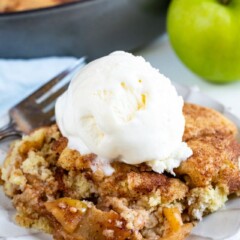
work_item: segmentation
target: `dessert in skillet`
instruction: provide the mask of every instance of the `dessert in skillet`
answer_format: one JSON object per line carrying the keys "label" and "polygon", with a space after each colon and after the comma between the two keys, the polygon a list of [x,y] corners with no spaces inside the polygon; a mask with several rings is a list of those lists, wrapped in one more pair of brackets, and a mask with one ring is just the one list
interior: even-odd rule
{"label": "dessert in skillet", "polygon": [[234,124],[214,110],[183,102],[170,81],[142,58],[123,52],[116,52],[86,65],[72,80],[68,90],[56,102],[56,113],[57,125],[39,129],[12,144],[1,171],[4,191],[11,198],[17,211],[16,220],[21,226],[37,228],[52,234],[54,239],[93,240],[138,240],[142,239],[153,240],[183,240],[189,235],[194,225],[205,215],[215,211],[222,207],[230,194],[238,194],[240,189],[240,176],[239,165],[240,147],[236,139],[237,130]]}
{"label": "dessert in skillet", "polygon": [[0,13],[13,12],[23,11],[35,9],[50,7],[66,3],[71,2],[80,1],[78,0],[0,0]]}

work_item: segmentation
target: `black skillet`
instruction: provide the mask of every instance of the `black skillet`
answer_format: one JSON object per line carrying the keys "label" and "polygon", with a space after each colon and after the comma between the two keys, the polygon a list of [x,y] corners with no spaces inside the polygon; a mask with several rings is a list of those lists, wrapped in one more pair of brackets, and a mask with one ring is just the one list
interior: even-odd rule
{"label": "black skillet", "polygon": [[87,56],[90,60],[116,50],[120,50],[131,51],[143,46],[151,41],[165,31],[165,20],[166,10],[169,0],[82,0],[82,1],[61,5],[54,7],[28,11],[11,13],[0,14],[0,58],[28,58],[50,56],[64,56],[68,55],[80,57],[81,56]]}

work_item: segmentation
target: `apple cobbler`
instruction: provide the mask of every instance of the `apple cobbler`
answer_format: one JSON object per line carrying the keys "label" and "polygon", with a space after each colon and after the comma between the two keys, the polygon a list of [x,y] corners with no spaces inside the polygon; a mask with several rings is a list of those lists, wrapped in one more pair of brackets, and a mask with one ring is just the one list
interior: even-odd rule
{"label": "apple cobbler", "polygon": [[240,173],[239,168],[240,146],[236,139],[237,130],[234,124],[216,111],[195,105],[186,103],[183,110],[186,121],[185,132],[183,138],[193,150],[193,155],[174,170],[175,176],[168,173],[160,174],[152,171],[150,167],[144,164],[133,165],[117,162],[111,163],[114,170],[113,174],[106,176],[98,165],[95,154],[81,155],[77,150],[72,150],[67,147],[68,139],[62,136],[56,125],[39,129],[12,144],[7,157],[1,170],[4,190],[6,195],[10,197],[17,211],[16,220],[19,225],[26,227],[32,227],[52,234],[54,239],[77,240],[110,240],[114,239],[123,240],[127,239],[170,240],[183,240],[189,235],[194,225],[204,216],[221,208],[231,194],[238,194],[240,189]]}
{"label": "apple cobbler", "polygon": [[50,7],[66,3],[77,1],[80,1],[78,0],[1,0],[0,3],[0,13],[11,12],[15,12],[29,10],[43,8]]}

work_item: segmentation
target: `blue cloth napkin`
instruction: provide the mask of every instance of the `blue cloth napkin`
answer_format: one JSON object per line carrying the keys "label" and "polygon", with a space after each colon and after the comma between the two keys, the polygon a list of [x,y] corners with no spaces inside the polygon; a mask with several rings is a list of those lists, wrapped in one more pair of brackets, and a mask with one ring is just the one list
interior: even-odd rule
{"label": "blue cloth napkin", "polygon": [[77,59],[73,57],[49,57],[45,58],[26,60],[10,60],[0,59],[0,116],[6,113],[9,109],[27,96],[60,72],[73,64]]}

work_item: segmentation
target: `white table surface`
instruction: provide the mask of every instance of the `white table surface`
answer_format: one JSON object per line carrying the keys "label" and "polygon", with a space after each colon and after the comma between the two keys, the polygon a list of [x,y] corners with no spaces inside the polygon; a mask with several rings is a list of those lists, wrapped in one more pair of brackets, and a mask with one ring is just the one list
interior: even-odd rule
{"label": "white table surface", "polygon": [[136,53],[136,54],[141,55],[147,60],[155,67],[159,69],[161,73],[162,73],[173,81],[189,86],[196,86],[203,92],[222,103],[231,110],[231,112],[240,118],[240,81],[235,82],[228,84],[218,85],[207,82],[194,74],[183,65],[174,52],[169,42],[167,35],[166,34],[157,39],[151,44]]}

